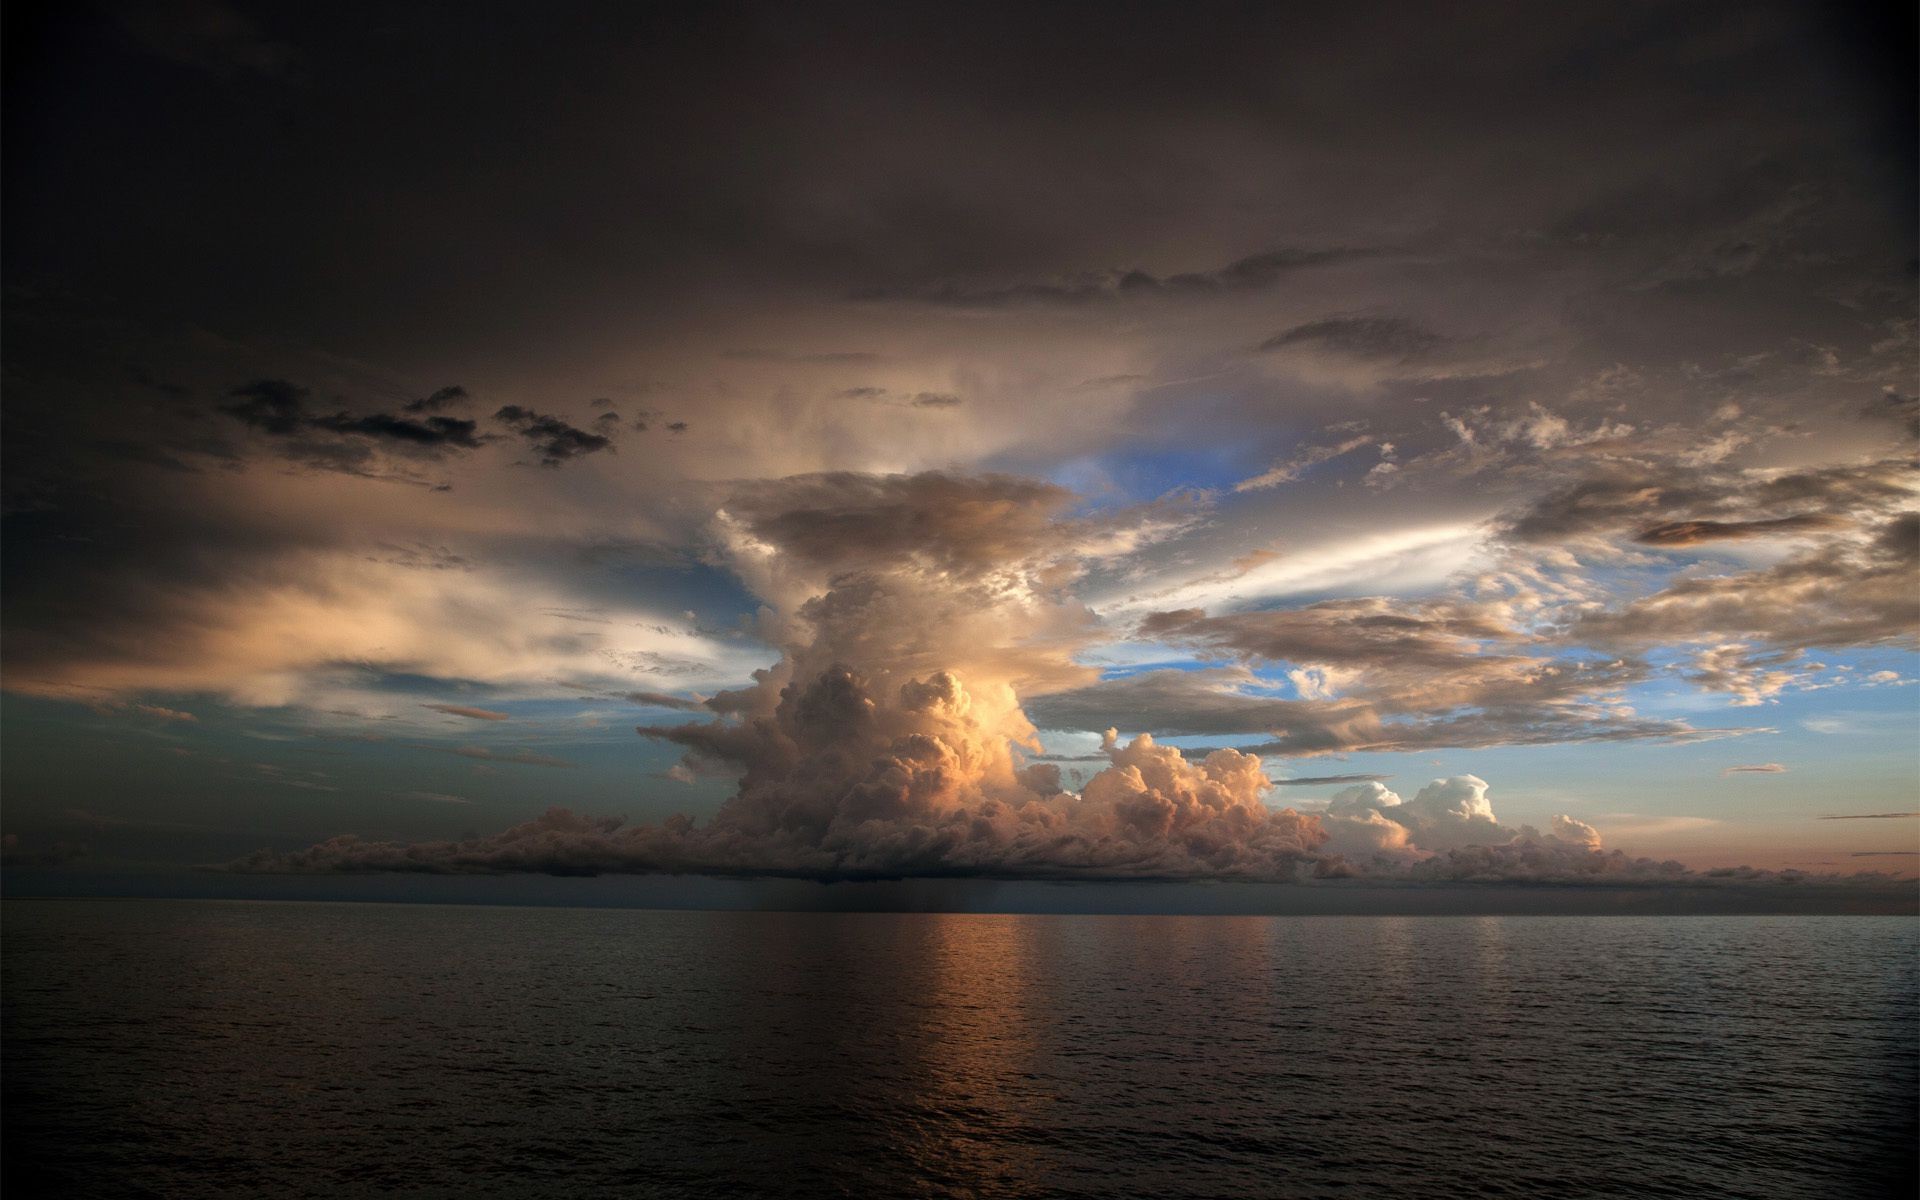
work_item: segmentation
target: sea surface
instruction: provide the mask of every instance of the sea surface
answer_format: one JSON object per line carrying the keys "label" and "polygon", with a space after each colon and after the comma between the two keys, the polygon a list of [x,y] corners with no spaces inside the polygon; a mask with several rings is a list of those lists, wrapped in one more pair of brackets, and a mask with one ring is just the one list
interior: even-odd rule
{"label": "sea surface", "polygon": [[1810,1197],[1912,1195],[1920,1062],[1920,923],[1909,917],[1177,917],[719,913],[316,903],[7,900],[4,907],[4,1154],[8,1196],[709,1196]]}

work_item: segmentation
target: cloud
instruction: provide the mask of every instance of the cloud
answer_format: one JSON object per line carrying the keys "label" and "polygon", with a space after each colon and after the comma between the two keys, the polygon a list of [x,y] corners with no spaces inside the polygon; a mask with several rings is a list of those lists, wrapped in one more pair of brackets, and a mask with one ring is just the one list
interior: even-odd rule
{"label": "cloud", "polygon": [[[670,872],[846,880],[916,876],[1030,879],[1238,879],[1301,884],[1360,879],[1410,884],[1566,884],[1699,887],[1820,883],[1858,887],[1905,886],[1880,873],[1829,877],[1742,867],[1705,871],[1603,849],[1597,830],[1572,816],[1555,816],[1549,833],[1501,825],[1487,800],[1487,783],[1471,775],[1432,781],[1408,802],[1374,783],[1346,790],[1323,815],[1268,808],[1256,799],[1265,782],[1257,759],[1223,749],[1196,763],[1143,735],[1122,746],[1111,734],[1104,743],[1111,763],[1077,794],[1058,790],[1053,773],[1016,771],[1010,793],[967,753],[965,729],[948,722],[940,736],[923,732],[895,740],[871,761],[862,761],[869,739],[853,755],[802,753],[797,775],[748,781],[707,826],[678,815],[656,825],[628,826],[620,817],[588,817],[560,808],[495,835],[458,841],[374,842],[348,834],[296,852],[258,851],[219,869],[242,873],[398,872],[451,874],[536,872],[563,876]],[[822,699],[838,715],[885,716],[852,678],[826,679],[789,713],[791,733],[840,735],[855,731],[817,708]],[[930,680],[909,701],[949,722],[966,719],[964,696],[949,680]]]}
{"label": "cloud", "polygon": [[234,388],[229,394],[234,403],[221,406],[221,411],[253,427],[271,434],[284,435],[295,433],[306,421],[304,404],[311,391],[285,380],[261,379]]}
{"label": "cloud", "polygon": [[436,412],[448,407],[467,402],[472,398],[465,388],[458,385],[450,385],[438,389],[426,396],[407,403],[404,407],[404,411],[409,413]]}
{"label": "cloud", "polygon": [[484,721],[505,721],[511,719],[509,714],[475,707],[441,703],[426,703],[422,707],[449,715]]}
{"label": "cloud", "polygon": [[[1614,608],[1583,614],[1569,624],[1567,636],[1587,644],[1629,647],[1706,641],[1721,646],[1760,642],[1769,651],[1877,645],[1920,646],[1920,596],[1910,584],[1920,557],[1920,516],[1904,514],[1869,527],[1862,538],[1838,539],[1769,567],[1726,575],[1704,574],[1681,578],[1655,593]],[[1746,666],[1776,664],[1761,657]]]}
{"label": "cloud", "polygon": [[1823,816],[1816,818],[1822,820],[1867,820],[1890,819],[1904,819],[1920,817],[1920,811],[1903,811],[1882,813],[1837,815]]}
{"label": "cloud", "polygon": [[90,694],[84,689],[56,689],[55,694],[61,698],[81,701],[97,714],[104,716],[135,716],[180,723],[198,723],[198,717],[192,713],[159,705],[123,700],[106,695]]}
{"label": "cloud", "polygon": [[1166,519],[1157,509],[1067,520],[1068,494],[1047,484],[997,477],[838,475],[804,477],[740,489],[716,519],[715,534],[737,570],[773,608],[761,623],[784,655],[748,689],[718,694],[707,703],[719,718],[703,724],[640,727],[640,733],[682,746],[689,775],[733,769],[740,787],[707,827],[682,821],[625,831],[557,815],[485,849],[452,851],[459,863],[521,861],[529,837],[546,843],[567,832],[572,850],[552,862],[559,871],[614,861],[635,869],[777,872],[835,878],[910,873],[1154,877],[1205,874],[1280,878],[1305,866],[1315,841],[1312,819],[1259,801],[1267,782],[1255,758],[1219,750],[1197,763],[1143,735],[1125,746],[1108,736],[1109,766],[1076,794],[1062,790],[1057,766],[1022,761],[1040,748],[1017,700],[1019,688],[1079,681],[1088,674],[1070,658],[1091,632],[1090,616],[1065,590],[1083,564],[1148,538]]}
{"label": "cloud", "polygon": [[475,680],[502,697],[533,698],[565,691],[555,680],[577,681],[604,696],[636,689],[709,689],[765,663],[767,652],[746,640],[702,633],[677,616],[630,607],[630,598],[615,592],[593,597],[607,622],[586,624],[566,618],[584,599],[565,579],[502,567],[493,555],[444,557],[430,542],[396,552],[389,546],[254,546],[244,525],[220,539],[155,539],[109,574],[68,576],[71,587],[23,612],[22,586],[7,588],[7,689],[92,703],[133,701],[147,695],[209,694],[241,706],[372,709],[420,714],[418,694],[389,694],[382,681],[396,676],[430,680],[440,695],[456,694]]}
{"label": "cloud", "polygon": [[537,451],[542,466],[557,467],[581,456],[613,448],[611,438],[579,429],[556,417],[536,412],[518,405],[506,405],[493,414],[495,419],[512,429]]}
{"label": "cloud", "polygon": [[1634,540],[1644,544],[1659,546],[1690,546],[1709,542],[1828,530],[1843,526],[1845,521],[1837,517],[1820,514],[1803,514],[1779,518],[1741,522],[1695,521],[1670,522],[1646,529],[1635,535]]}
{"label": "cloud", "polygon": [[1325,819],[1330,835],[1329,850],[1339,853],[1322,868],[1322,874],[1351,878],[1390,877],[1425,884],[1558,884],[1708,886],[1730,883],[1793,883],[1804,877],[1797,873],[1738,868],[1722,872],[1695,872],[1676,862],[1633,857],[1603,848],[1601,836],[1592,825],[1564,814],[1553,817],[1548,834],[1524,825],[1515,830],[1500,823],[1487,799],[1488,784],[1471,775],[1431,781],[1409,802],[1375,783],[1350,789],[1336,796]]}
{"label": "cloud", "polygon": [[643,690],[624,693],[622,698],[637,705],[664,708],[677,711],[703,711],[707,706],[706,701],[699,697],[684,697],[664,692]]}
{"label": "cloud", "polygon": [[679,816],[657,826],[625,827],[619,819],[589,819],[558,809],[497,836],[464,843],[392,844],[342,837],[294,854],[259,853],[228,867],[240,871],[539,871],[554,874],[675,871],[845,879],[929,875],[980,875],[1009,878],[1295,878],[1307,871],[1319,838],[1316,818],[1261,805],[1258,762],[1231,751],[1219,751],[1197,764],[1145,737],[1111,747],[1113,765],[1076,794],[1052,790],[1047,772],[1016,772],[1010,759],[971,738],[967,698],[950,679],[925,680],[891,716],[919,713],[950,736],[919,732],[888,739],[876,724],[893,723],[852,676],[819,679],[783,716],[785,730],[802,738],[789,776],[780,780],[751,770],[740,791],[705,828]]}
{"label": "cloud", "polygon": [[329,416],[313,418],[309,423],[313,428],[403,442],[426,448],[447,448],[474,449],[485,443],[485,438],[477,434],[475,421],[441,416],[431,416],[418,420],[384,414],[357,416],[340,413]]}
{"label": "cloud", "polygon": [[1263,352],[1305,347],[1361,358],[1403,361],[1423,356],[1444,344],[1445,339],[1403,318],[1372,316],[1338,316],[1295,326],[1269,337],[1259,347]]}
{"label": "cloud", "polygon": [[578,765],[566,760],[525,750],[501,752],[477,745],[468,745],[448,749],[435,746],[422,746],[418,748],[437,750],[467,758],[485,761],[556,768],[572,768]]}
{"label": "cloud", "polygon": [[1769,762],[1760,764],[1728,766],[1721,771],[1722,776],[1746,773],[1771,774],[1786,773],[1790,769],[1783,764]]}
{"label": "cloud", "polygon": [[1487,798],[1488,783],[1474,775],[1432,780],[1408,802],[1377,781],[1359,784],[1334,794],[1323,817],[1332,848],[1341,853],[1369,852],[1374,854],[1420,850],[1435,851],[1509,842],[1519,833],[1499,823]]}
{"label": "cloud", "polygon": [[1275,465],[1259,475],[1244,479],[1234,485],[1234,492],[1243,492],[1274,487],[1297,480],[1307,469],[1374,443],[1375,439],[1369,436],[1358,436],[1333,444],[1313,447]]}
{"label": "cloud", "polygon": [[[432,457],[478,449],[490,438],[479,433],[476,421],[439,415],[415,416],[381,413],[357,414],[344,411],[318,415],[308,411],[309,389],[282,379],[264,378],[233,388],[219,412],[281,442],[280,449],[284,456],[317,468],[351,474],[373,474],[377,465],[371,447],[413,455]],[[422,412],[464,396],[463,389],[446,387],[426,399],[406,405],[407,413]]]}
{"label": "cloud", "polygon": [[1616,653],[1684,650],[1688,682],[1745,706],[1765,705],[1823,668],[1803,657],[1809,650],[1873,646],[1920,647],[1920,595],[1909,584],[1920,558],[1920,477],[1908,461],[1877,459],[1786,471],[1704,470],[1673,477],[1621,465],[1538,499],[1505,522],[1505,535],[1515,547],[1558,546],[1603,561],[1631,561],[1634,545],[1679,550],[1716,543],[1770,537],[1796,539],[1784,557],[1747,570],[1716,569],[1706,561],[1670,574],[1652,591],[1618,603],[1591,602],[1566,608],[1547,621],[1556,640]]}
{"label": "cloud", "polygon": [[469,805],[473,802],[466,798],[452,794],[428,791],[409,791],[396,794],[401,798],[436,804],[451,805]]}
{"label": "cloud", "polygon": [[[742,487],[715,519],[714,540],[769,606],[760,628],[783,652],[749,687],[710,698],[711,722],[638,726],[638,733],[682,748],[676,779],[731,774],[738,787],[707,824],[682,816],[641,827],[558,809],[492,837],[405,845],[342,837],[293,854],[259,853],[229,867],[240,871],[691,872],[845,879],[920,876],[1105,879],[1260,879],[1480,877],[1689,880],[1687,872],[1602,853],[1593,828],[1566,816],[1546,835],[1496,819],[1483,780],[1469,775],[1431,781],[1408,802],[1371,780],[1336,794],[1324,815],[1267,805],[1271,782],[1258,756],[1230,748],[1189,755],[1144,733],[1124,742],[1111,727],[1101,737],[1105,765],[1076,791],[1065,788],[1059,766],[1045,760],[1020,695],[1056,700],[1087,674],[1071,660],[1093,628],[1067,589],[1079,570],[1165,526],[1157,509],[1071,518],[1068,495],[1048,485],[996,476],[832,474]],[[1430,639],[1440,662],[1454,662],[1453,640],[1489,628],[1439,610],[1399,634]],[[1327,706],[1240,696],[1283,716]],[[1221,635],[1295,636],[1297,629],[1231,625]],[[1206,672],[1158,672],[1132,678],[1160,688]],[[1240,722],[1239,702],[1226,701],[1220,720]],[[1408,649],[1383,633],[1377,653]],[[1169,618],[1189,634],[1202,616]],[[499,758],[474,746],[453,752]]]}
{"label": "cloud", "polygon": [[864,351],[836,351],[800,352],[763,349],[738,349],[724,352],[722,357],[733,361],[826,366],[869,366],[885,361],[885,355]]}
{"label": "cloud", "polygon": [[11,867],[31,866],[38,867],[64,865],[86,855],[87,847],[65,842],[55,842],[42,846],[26,843],[16,834],[0,835],[0,865]]}
{"label": "cloud", "polygon": [[1334,666],[1403,666],[1425,672],[1488,669],[1496,656],[1482,654],[1482,646],[1522,642],[1522,634],[1502,622],[1498,610],[1444,601],[1411,604],[1380,598],[1327,601],[1294,608],[1211,616],[1196,608],[1151,613],[1142,620],[1139,631],[1144,637],[1176,639],[1256,659]]}
{"label": "cloud", "polygon": [[1276,778],[1271,781],[1274,786],[1307,786],[1379,782],[1392,778],[1392,775],[1360,773],[1322,776],[1283,778]]}
{"label": "cloud", "polygon": [[[17,76],[24,145],[99,149],[35,159],[41,179],[9,196],[20,282],[7,305],[7,684],[44,678],[207,713],[198,698],[425,718],[419,694],[533,700],[577,682],[592,696],[734,689],[729,709],[636,710],[634,720],[751,726],[839,662],[889,708],[905,684],[952,673],[998,736],[1072,701],[1080,728],[1158,729],[1089,663],[1242,667],[1156,701],[1206,707],[1221,744],[1337,754],[1344,748],[1708,736],[1638,698],[1678,687],[1763,705],[1813,678],[1811,635],[1858,640],[1906,620],[1873,531],[1911,507],[1913,299],[1912,144],[1821,6],[1534,7],[1489,40],[1437,8],[1382,21],[1274,5],[1096,22],[1047,6],[974,6],[953,20],[854,21],[826,48],[786,31],[743,41],[725,11],[661,25],[626,7],[588,29],[545,28],[547,72],[485,69],[525,40],[516,26],[405,21],[358,40],[229,0],[240,10],[182,36],[177,5],[134,60],[114,20],[62,22],[66,69]],[[807,514],[781,516],[793,472],[965,473],[980,465],[1080,486],[997,570],[991,529],[951,547],[939,490],[925,483],[824,487]],[[1125,644],[1149,609],[1203,608],[1207,623],[1264,605],[1383,595],[1359,605]],[[1222,493],[1181,535],[1107,525],[1107,510],[1182,484]],[[538,471],[543,446],[490,416],[508,402],[614,444]],[[977,526],[1027,521],[1044,498],[983,486],[948,497]],[[364,84],[293,89],[244,58],[295,29],[314,81]],[[966,398],[947,409],[877,408],[838,393],[864,384]],[[117,105],[110,138],[74,80],[131,80],[148,103]],[[726,631],[670,637],[640,628],[649,594]],[[422,61],[496,84],[419,104]],[[876,537],[874,553],[820,553],[782,522]],[[677,564],[587,558],[588,545],[670,544]],[[1829,710],[1865,754],[1900,731]],[[735,479],[769,482],[767,511],[725,504]],[[276,153],[260,154],[258,124],[286,101],[312,118],[275,121]],[[253,203],[243,223],[206,198],[213,178]],[[1391,491],[1364,483],[1382,441],[1396,446]],[[1495,595],[1523,567],[1553,603]],[[568,204],[526,204],[525,178],[549,179]],[[386,479],[457,489],[401,504]],[[308,719],[222,707],[221,724]],[[1362,436],[1378,441],[1316,466],[1304,459]],[[656,48],[645,71],[621,68],[635,40]],[[1224,579],[1229,564],[1257,547],[1275,557]],[[1225,492],[1274,470],[1292,484]],[[552,615],[604,608],[604,626]]]}
{"label": "cloud", "polygon": [[1150,297],[1191,298],[1264,290],[1288,275],[1307,268],[1337,264],[1371,256],[1375,251],[1346,248],[1313,249],[1283,248],[1244,257],[1215,270],[1158,276],[1139,269],[1117,269],[1085,274],[1073,278],[978,287],[952,283],[857,290],[853,298],[866,301],[899,300],[950,307],[985,309],[1024,306],[1079,306]]}
{"label": "cloud", "polygon": [[[1096,730],[1122,722],[1171,734],[1204,736],[1266,734],[1270,740],[1240,747],[1251,754],[1297,757],[1363,752],[1396,752],[1456,748],[1647,740],[1686,743],[1751,733],[1753,729],[1694,726],[1679,720],[1640,717],[1621,710],[1619,704],[1581,697],[1584,671],[1576,667],[1509,690],[1510,703],[1448,707],[1443,699],[1424,706],[1416,696],[1390,702],[1361,697],[1326,700],[1293,700],[1261,692],[1258,678],[1243,668],[1149,671],[1034,697],[1028,706],[1044,729]],[[1603,694],[1627,678],[1604,667],[1595,668],[1591,684]]]}
{"label": "cloud", "polygon": [[1644,738],[1687,741],[1728,733],[1694,728],[1682,721],[1641,719],[1619,700],[1624,689],[1650,678],[1651,671],[1638,659],[1574,656],[1515,623],[1522,611],[1508,600],[1482,602],[1446,597],[1416,601],[1373,597],[1212,616],[1196,608],[1149,613],[1139,624],[1140,636],[1189,645],[1256,665],[1284,664],[1299,700],[1275,695],[1246,668],[1142,673],[1035,700],[1036,711],[1051,728],[1096,729],[1123,722],[1170,733],[1217,734],[1273,733],[1277,740],[1255,748],[1262,753],[1296,754]]}
{"label": "cloud", "polygon": [[1654,544],[1684,545],[1688,531],[1708,531],[1699,541],[1782,533],[1800,534],[1839,529],[1851,522],[1885,520],[1916,503],[1915,467],[1903,459],[1879,459],[1771,472],[1751,472],[1711,469],[1680,473],[1631,461],[1603,464],[1582,479],[1539,496],[1503,520],[1505,534],[1519,543],[1535,545],[1586,541],[1595,538],[1637,538],[1652,531],[1667,531]]}

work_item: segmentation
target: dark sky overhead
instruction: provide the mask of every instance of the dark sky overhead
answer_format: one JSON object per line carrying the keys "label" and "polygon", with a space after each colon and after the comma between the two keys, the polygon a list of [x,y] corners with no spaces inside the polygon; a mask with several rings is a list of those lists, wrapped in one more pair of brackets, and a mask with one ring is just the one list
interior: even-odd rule
{"label": "dark sky overhead", "polygon": [[11,861],[37,871],[691,872],[753,877],[1504,882],[1763,887],[1797,875],[1913,875],[1920,623],[1914,35],[1910,11],[1852,4],[564,5],[493,10],[204,2],[13,5],[5,16],[4,821]]}

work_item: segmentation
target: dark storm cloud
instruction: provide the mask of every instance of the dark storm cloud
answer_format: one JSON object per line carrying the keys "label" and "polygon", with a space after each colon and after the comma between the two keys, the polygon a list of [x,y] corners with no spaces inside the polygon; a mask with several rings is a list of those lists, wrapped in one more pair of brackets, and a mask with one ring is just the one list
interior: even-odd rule
{"label": "dark storm cloud", "polygon": [[285,380],[263,379],[236,387],[229,393],[233,402],[220,406],[220,410],[230,416],[264,432],[277,435],[291,435],[303,427],[308,419],[305,406],[310,390]]}
{"label": "dark storm cloud", "polygon": [[[399,443],[409,448],[428,452],[476,449],[487,442],[474,421],[435,415],[418,418],[385,413],[353,414],[344,411],[314,416],[307,409],[310,390],[282,379],[260,379],[235,388],[229,394],[231,402],[218,407],[221,412],[265,434],[287,438],[318,432],[362,437],[376,442]],[[334,449],[338,457],[330,457],[325,446],[310,442],[294,443],[296,453],[319,466],[361,461],[356,451]],[[463,390],[456,387],[444,389],[405,407],[408,412],[423,412],[465,396]]]}
{"label": "dark storm cloud", "polygon": [[1269,338],[1260,345],[1260,350],[1271,351],[1300,347],[1326,350],[1355,357],[1405,360],[1425,354],[1443,345],[1444,339],[1404,318],[1372,316],[1342,316],[1324,319],[1293,327]]}
{"label": "dark storm cloud", "polygon": [[610,438],[574,427],[560,418],[544,414],[516,405],[507,405],[495,412],[495,419],[512,429],[537,451],[542,466],[557,467],[580,456],[611,448],[613,444]]}
{"label": "dark storm cloud", "polygon": [[[1860,68],[1898,40],[1860,14],[1807,4],[1646,4],[1605,10],[1485,2],[1415,13],[1358,6],[1212,6],[1186,13],[1142,6],[977,4],[958,16],[878,3],[819,11],[756,3],[672,14],[642,6],[589,3],[561,30],[528,10],[467,22],[351,3],[197,21],[168,18],[133,44],[177,61],[255,63],[244,86],[217,92],[156,74],[120,31],[75,19],[32,49],[93,88],[87,104],[49,105],[44,74],[15,74],[16,155],[69,145],[102,145],[111,155],[56,160],[11,206],[11,272],[127,282],[121,292],[228,327],[374,331],[432,311],[435,341],[487,345],[507,330],[563,328],[603,300],[673,295],[689,267],[754,286],[769,279],[824,295],[902,296],[944,304],[1091,307],[1129,295],[1213,297],[1264,293],[1317,267],[1367,265],[1365,247],[1419,242],[1419,254],[1551,252],[1564,267],[1693,256],[1783,270],[1810,263],[1797,239],[1839,237],[1835,267],[1852,270],[1879,234],[1865,225],[1813,228],[1805,205],[1759,230],[1772,198],[1812,181],[1881,222],[1898,213],[1896,264],[1910,251],[1904,80]],[[739,340],[735,357],[827,365],[877,351],[772,347]],[[487,164],[534,163],[561,204],[528,205],[521,177]],[[196,182],[216,178],[258,203],[236,222]],[[264,47],[299,47],[300,84],[276,78]],[[142,221],[103,221],[129,193],[143,198]],[[272,262],[281,286],[250,286]],[[393,203],[356,203],[376,183]]]}
{"label": "dark storm cloud", "polygon": [[312,427],[339,433],[361,435],[378,439],[390,439],[425,448],[444,448],[475,449],[487,440],[476,433],[476,421],[437,416],[416,420],[385,414],[373,414],[361,416],[340,413],[312,419]]}
{"label": "dark storm cloud", "polygon": [[1157,276],[1136,268],[1103,271],[1068,280],[1017,283],[998,287],[972,288],[947,282],[910,288],[878,288],[855,291],[854,299],[870,301],[899,300],[966,308],[992,308],[1025,305],[1083,305],[1139,297],[1190,298],[1270,288],[1290,273],[1311,267],[1333,264],[1371,256],[1375,251],[1342,248],[1320,249],[1289,248],[1268,251],[1241,258],[1215,270]]}
{"label": "dark storm cloud", "polygon": [[468,402],[471,398],[465,388],[458,385],[451,385],[436,390],[427,396],[410,402],[404,406],[404,411],[411,413],[436,412],[451,406]]}

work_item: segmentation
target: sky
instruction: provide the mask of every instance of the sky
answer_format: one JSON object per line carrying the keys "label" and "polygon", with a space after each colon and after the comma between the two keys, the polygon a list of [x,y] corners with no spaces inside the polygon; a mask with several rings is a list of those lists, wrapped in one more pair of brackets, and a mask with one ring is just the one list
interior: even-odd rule
{"label": "sky", "polygon": [[565,5],[498,12],[205,2],[12,5],[6,15],[1,823],[14,889],[217,873],[227,888],[353,876],[582,876],[649,876],[647,896],[697,895],[696,876],[807,881],[1209,882],[1303,886],[1906,887],[1920,858],[1920,379],[1916,379],[1916,139],[1911,15],[1829,4]]}

